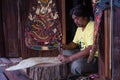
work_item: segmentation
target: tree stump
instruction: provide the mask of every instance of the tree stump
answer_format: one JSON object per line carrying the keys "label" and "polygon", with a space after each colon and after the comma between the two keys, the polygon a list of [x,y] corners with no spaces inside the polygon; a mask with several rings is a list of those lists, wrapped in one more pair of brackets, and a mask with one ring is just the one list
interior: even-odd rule
{"label": "tree stump", "polygon": [[34,80],[60,80],[67,77],[68,73],[67,66],[67,64],[39,64],[41,65],[37,65],[28,69],[28,73],[31,79]]}

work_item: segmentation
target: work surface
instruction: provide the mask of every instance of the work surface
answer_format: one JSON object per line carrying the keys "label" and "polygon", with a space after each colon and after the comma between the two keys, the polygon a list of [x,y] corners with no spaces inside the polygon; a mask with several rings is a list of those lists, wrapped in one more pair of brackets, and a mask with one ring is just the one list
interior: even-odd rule
{"label": "work surface", "polygon": [[[16,63],[17,61],[17,59],[13,60],[13,61],[10,59],[4,58],[0,58],[0,80],[31,80],[28,76],[24,71],[25,70],[20,70],[10,71],[6,71],[5,69],[10,66]],[[16,62],[15,63],[15,61],[16,61]]]}
{"label": "work surface", "polygon": [[[68,78],[69,77],[70,77],[69,73],[67,74],[66,72],[67,68],[62,68],[66,66],[64,65],[59,66],[59,65],[55,67],[56,66],[51,67],[50,65],[45,66],[46,64],[41,65],[43,66],[38,65],[30,68],[28,70],[28,74],[27,76],[26,69],[23,69],[11,71],[6,71],[5,69],[11,66],[16,64],[22,60],[23,59],[18,58],[12,59],[4,58],[0,58],[0,80],[38,80],[38,78],[41,80],[41,78],[45,78],[46,75],[44,76],[45,73],[48,72],[49,72],[51,76],[48,77],[52,77],[53,76],[55,79],[55,76],[59,75],[59,77],[56,77],[57,79],[58,80],[58,79],[63,80],[67,80]],[[71,80],[73,79],[73,80],[80,80],[85,79],[83,80],[88,80],[86,75],[86,77],[84,76],[80,76],[76,79],[74,79],[76,77],[72,76],[71,77],[72,78]],[[44,73],[40,76],[39,74],[39,77],[37,73],[41,73],[42,72]],[[52,72],[60,72],[56,74],[52,74]],[[98,79],[93,79],[96,80],[100,80]],[[51,79],[52,80],[54,78],[51,78]],[[62,77],[62,79],[59,78]],[[66,79],[65,77],[66,75]]]}

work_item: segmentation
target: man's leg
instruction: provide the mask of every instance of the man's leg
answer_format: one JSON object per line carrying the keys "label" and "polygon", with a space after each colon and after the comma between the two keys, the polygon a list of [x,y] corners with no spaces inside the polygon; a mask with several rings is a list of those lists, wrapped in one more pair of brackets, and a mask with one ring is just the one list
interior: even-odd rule
{"label": "man's leg", "polygon": [[[78,49],[75,49],[71,50],[63,50],[63,55],[68,56],[70,56],[79,51],[81,50]],[[69,63],[67,64],[68,68],[67,66],[68,70],[67,69],[68,73],[71,73],[71,63]]]}
{"label": "man's leg", "polygon": [[75,75],[79,74],[88,73],[97,73],[98,71],[98,59],[96,57],[89,63],[87,63],[87,58],[84,58],[73,61],[71,65],[71,73]]}

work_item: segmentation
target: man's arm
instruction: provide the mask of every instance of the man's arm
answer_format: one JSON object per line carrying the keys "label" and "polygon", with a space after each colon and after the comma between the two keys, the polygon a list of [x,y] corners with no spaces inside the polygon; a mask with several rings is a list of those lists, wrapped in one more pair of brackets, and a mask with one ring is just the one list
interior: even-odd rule
{"label": "man's arm", "polygon": [[80,58],[83,58],[89,55],[91,48],[92,50],[92,45],[89,46],[83,50],[68,57],[68,56],[59,55],[58,58],[61,62],[70,62]]}
{"label": "man's arm", "polygon": [[83,58],[89,55],[91,48],[92,50],[92,45],[89,46],[83,50],[69,57],[70,59],[70,61],[77,60],[75,59]]}
{"label": "man's arm", "polygon": [[70,49],[74,49],[79,46],[77,45],[79,44],[73,43],[75,42],[71,42],[67,45],[63,45],[62,48],[65,49],[72,50]]}

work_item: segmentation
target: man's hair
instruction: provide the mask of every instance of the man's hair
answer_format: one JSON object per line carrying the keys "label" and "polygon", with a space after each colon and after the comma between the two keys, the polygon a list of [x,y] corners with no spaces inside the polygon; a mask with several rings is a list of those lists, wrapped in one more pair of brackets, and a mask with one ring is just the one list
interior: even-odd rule
{"label": "man's hair", "polygon": [[74,15],[78,17],[88,17],[89,18],[90,17],[89,12],[87,9],[87,7],[83,5],[79,5],[75,6],[75,7],[71,9],[70,14],[71,16]]}

